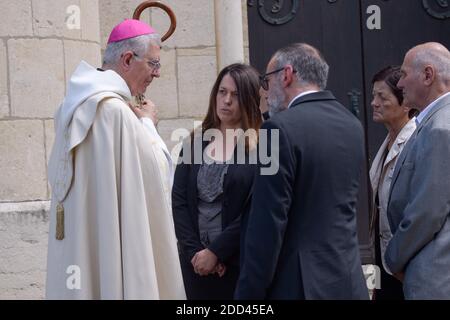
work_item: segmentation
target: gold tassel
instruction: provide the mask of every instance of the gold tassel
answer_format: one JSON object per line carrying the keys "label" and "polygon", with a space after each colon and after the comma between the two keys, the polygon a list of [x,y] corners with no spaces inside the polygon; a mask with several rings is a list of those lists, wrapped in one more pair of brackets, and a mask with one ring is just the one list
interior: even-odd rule
{"label": "gold tassel", "polygon": [[59,240],[63,240],[64,238],[64,208],[62,204],[60,203],[59,203],[56,208],[56,239]]}

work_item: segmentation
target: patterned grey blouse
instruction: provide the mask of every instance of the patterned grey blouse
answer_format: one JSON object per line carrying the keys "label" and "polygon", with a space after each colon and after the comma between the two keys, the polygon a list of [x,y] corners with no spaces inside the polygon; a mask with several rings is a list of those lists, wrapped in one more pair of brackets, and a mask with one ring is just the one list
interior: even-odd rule
{"label": "patterned grey blouse", "polygon": [[202,163],[200,167],[197,178],[198,210],[198,219],[200,238],[202,244],[206,247],[222,232],[222,204],[224,179],[228,169],[228,164],[211,160]]}

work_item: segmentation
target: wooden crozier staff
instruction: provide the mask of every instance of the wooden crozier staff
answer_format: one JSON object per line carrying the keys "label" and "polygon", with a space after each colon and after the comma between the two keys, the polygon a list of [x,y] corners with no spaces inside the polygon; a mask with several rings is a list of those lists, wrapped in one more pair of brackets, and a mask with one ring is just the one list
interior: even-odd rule
{"label": "wooden crozier staff", "polygon": [[[169,29],[163,37],[162,35],[161,41],[163,42],[167,39],[172,35],[176,28],[176,17],[174,13],[171,8],[164,4],[160,2],[150,1],[145,1],[139,5],[135,10],[133,14],[133,19],[139,20],[142,12],[147,8],[157,7],[165,11],[168,15],[171,23]],[[139,94],[135,96],[135,102],[138,108],[142,109],[144,102],[146,98],[143,94]]]}

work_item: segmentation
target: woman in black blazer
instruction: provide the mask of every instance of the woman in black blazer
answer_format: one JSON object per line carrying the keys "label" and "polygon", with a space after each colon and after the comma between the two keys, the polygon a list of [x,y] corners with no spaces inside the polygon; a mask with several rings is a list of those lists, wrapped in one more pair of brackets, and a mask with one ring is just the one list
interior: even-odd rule
{"label": "woman in black blazer", "polygon": [[200,129],[194,131],[184,144],[176,170],[172,195],[173,214],[187,299],[232,299],[239,272],[240,219],[250,208],[253,181],[256,168],[256,146],[259,128],[262,120],[259,108],[259,91],[258,74],[254,68],[244,64],[233,64],[226,67],[220,72],[211,92],[208,111]]}

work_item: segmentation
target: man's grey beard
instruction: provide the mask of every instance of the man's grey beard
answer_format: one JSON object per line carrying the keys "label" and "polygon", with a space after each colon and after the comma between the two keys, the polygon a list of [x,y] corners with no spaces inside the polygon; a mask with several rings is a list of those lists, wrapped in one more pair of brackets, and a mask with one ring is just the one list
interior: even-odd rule
{"label": "man's grey beard", "polygon": [[285,94],[281,87],[277,84],[273,84],[272,94],[273,95],[268,97],[267,102],[268,107],[269,111],[269,115],[272,117],[273,115],[282,111],[286,109],[287,108],[283,105],[285,100]]}

